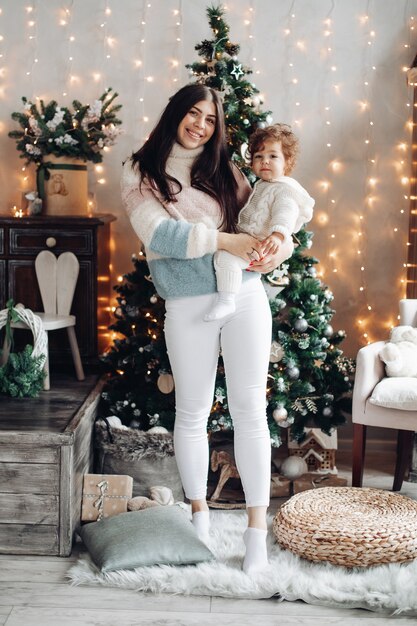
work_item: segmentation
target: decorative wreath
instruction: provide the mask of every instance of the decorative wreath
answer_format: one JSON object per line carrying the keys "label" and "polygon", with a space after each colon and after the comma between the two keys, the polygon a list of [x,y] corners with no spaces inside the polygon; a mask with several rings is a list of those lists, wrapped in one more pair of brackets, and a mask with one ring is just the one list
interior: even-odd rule
{"label": "decorative wreath", "polygon": [[5,309],[0,311],[0,330],[6,325],[9,319],[11,322],[18,321],[22,322],[32,331],[34,342],[32,353],[32,357],[35,358],[42,355],[46,358],[48,342],[47,334],[43,327],[42,321],[40,317],[34,314],[32,310],[26,308],[21,304],[17,304],[16,306],[10,305]]}

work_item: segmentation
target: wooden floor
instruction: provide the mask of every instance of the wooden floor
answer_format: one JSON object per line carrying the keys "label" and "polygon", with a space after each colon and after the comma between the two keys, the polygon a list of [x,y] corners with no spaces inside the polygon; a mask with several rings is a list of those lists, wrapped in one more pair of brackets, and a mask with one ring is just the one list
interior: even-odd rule
{"label": "wooden floor", "polygon": [[[380,626],[391,623],[395,619],[416,624],[417,618],[394,618],[363,610],[346,610],[308,605],[301,602],[286,602],[280,603],[276,600],[234,600],[215,597],[189,597],[166,595],[157,596],[119,589],[87,587],[71,587],[65,579],[65,573],[83,549],[78,543],[71,558],[50,557],[0,556],[0,625],[15,626],[126,626],[131,625],[176,626],[247,626],[288,626],[298,624],[320,626],[333,625],[354,626],[360,619],[362,625]],[[383,454],[370,451],[367,457],[367,469],[364,485],[391,489],[394,458],[393,450],[387,449]],[[349,442],[341,442],[341,448],[338,452],[337,461],[340,475],[350,477],[350,459]],[[405,483],[401,493],[417,499],[417,484]],[[275,500],[270,508],[273,512],[280,504],[281,500]]]}

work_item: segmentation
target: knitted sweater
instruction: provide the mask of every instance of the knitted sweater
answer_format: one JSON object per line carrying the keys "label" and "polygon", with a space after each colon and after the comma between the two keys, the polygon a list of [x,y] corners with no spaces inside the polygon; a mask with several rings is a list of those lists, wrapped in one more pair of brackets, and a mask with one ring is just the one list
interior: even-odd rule
{"label": "knitted sweater", "polygon": [[307,192],[295,179],[285,176],[281,176],[275,181],[267,181],[259,180],[255,185],[252,193],[247,203],[240,212],[238,222],[239,229],[256,237],[261,240],[267,237],[273,232],[280,232],[285,239],[289,239],[292,233],[298,232],[303,224],[311,220],[313,213],[314,201]]}
{"label": "knitted sweater", "polygon": [[[122,199],[134,230],[143,244],[155,288],[159,295],[164,299],[215,293],[216,283],[212,257],[217,248],[217,235],[221,225],[221,214],[219,205],[216,200],[200,190],[191,187],[190,173],[194,160],[202,151],[204,147],[189,150],[175,143],[166,164],[166,171],[181,183],[183,189],[176,197],[178,202],[166,203],[156,191],[144,180],[140,188],[138,173],[132,170],[130,159],[125,163],[121,183]],[[237,170],[236,177],[238,184],[238,201],[241,207],[247,199],[251,191],[248,181]],[[255,276],[255,273],[245,273],[244,279]]]}

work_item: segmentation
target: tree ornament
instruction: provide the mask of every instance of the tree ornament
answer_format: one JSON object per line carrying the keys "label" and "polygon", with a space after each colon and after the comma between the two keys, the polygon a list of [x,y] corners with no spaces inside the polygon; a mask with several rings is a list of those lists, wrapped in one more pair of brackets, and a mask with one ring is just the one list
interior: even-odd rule
{"label": "tree ornament", "polygon": [[299,378],[300,372],[299,368],[295,366],[288,368],[287,369],[287,373],[289,378],[293,380],[295,380]]}
{"label": "tree ornament", "polygon": [[304,332],[307,330],[308,326],[308,321],[303,318],[299,318],[301,319],[297,319],[294,324],[294,327],[297,332]]}
{"label": "tree ornament", "polygon": [[265,119],[266,119],[266,121],[268,125],[272,124],[273,120],[273,117],[272,116],[268,114]]}
{"label": "tree ornament", "polygon": [[324,334],[327,338],[328,337],[332,336],[334,331],[333,332],[333,327],[329,324],[327,324],[324,330]]}
{"label": "tree ornament", "polygon": [[271,345],[270,356],[269,360],[273,363],[277,363],[278,362],[282,359],[284,355],[284,351],[282,345],[274,340]]}
{"label": "tree ornament", "polygon": [[160,391],[165,394],[168,394],[172,392],[174,388],[174,380],[172,374],[168,373],[161,373],[158,378],[157,382],[157,386]]}
{"label": "tree ornament", "polygon": [[152,295],[150,298],[150,302],[153,304],[155,304],[157,301],[157,297],[156,295]]}
{"label": "tree ornament", "polygon": [[310,296],[310,300],[313,302],[315,302],[317,299],[317,295],[315,294],[311,294]]}
{"label": "tree ornament", "polygon": [[293,480],[299,477],[308,472],[308,467],[306,461],[300,457],[294,456],[290,456],[284,460],[280,467],[280,471],[287,479]]}
{"label": "tree ornament", "polygon": [[250,124],[250,121],[246,118],[243,119],[243,123],[246,127],[247,126]]}
{"label": "tree ornament", "polygon": [[307,268],[307,272],[311,275],[309,276],[316,277],[317,275],[317,271],[315,267],[314,266],[310,266]]}
{"label": "tree ornament", "polygon": [[138,420],[132,419],[129,424],[130,429],[131,428],[135,428],[138,429],[140,428],[140,424]]}
{"label": "tree ornament", "polygon": [[219,403],[223,404],[224,401],[226,397],[222,390],[223,389],[217,388],[215,392],[215,401]]}
{"label": "tree ornament", "polygon": [[230,73],[235,76],[236,80],[239,80],[240,76],[242,76],[244,73],[242,69],[242,64],[233,64],[233,69]]}
{"label": "tree ornament", "polygon": [[243,159],[246,160],[248,159],[248,145],[245,141],[243,144],[242,142],[240,149],[240,153]]}
{"label": "tree ornament", "polygon": [[267,126],[266,125],[265,122],[261,121],[262,122],[258,122],[257,127],[263,129]]}
{"label": "tree ornament", "polygon": [[273,412],[272,414],[273,418],[277,424],[278,424],[283,421],[288,417],[288,413],[284,406],[278,406]]}

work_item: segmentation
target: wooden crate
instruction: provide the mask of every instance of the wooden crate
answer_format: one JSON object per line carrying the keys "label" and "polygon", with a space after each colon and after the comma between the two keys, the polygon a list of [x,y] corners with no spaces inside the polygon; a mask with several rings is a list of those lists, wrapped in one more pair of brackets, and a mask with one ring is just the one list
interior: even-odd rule
{"label": "wooden crate", "polygon": [[91,470],[93,465],[92,433],[102,382],[97,380],[97,376],[90,376],[81,383],[76,380],[59,384],[55,382],[50,391],[44,392],[37,399],[21,399],[1,398],[0,411],[0,554],[52,555],[67,556],[71,553],[74,531],[79,524],[80,516],[83,475]]}

